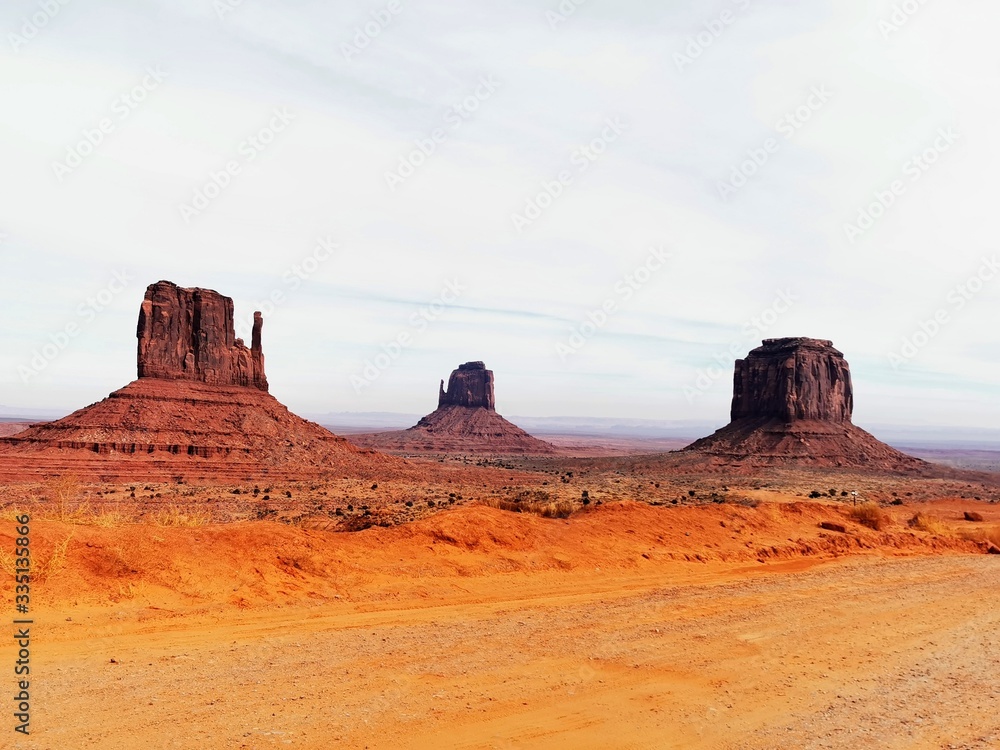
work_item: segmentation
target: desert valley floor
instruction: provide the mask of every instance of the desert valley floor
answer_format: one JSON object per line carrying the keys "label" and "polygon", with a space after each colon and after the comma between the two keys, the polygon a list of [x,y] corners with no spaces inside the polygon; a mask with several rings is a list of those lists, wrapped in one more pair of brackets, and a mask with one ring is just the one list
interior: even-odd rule
{"label": "desert valley floor", "polygon": [[[1000,746],[1000,648],[995,594],[1000,584],[1000,556],[985,554],[1000,523],[999,487],[985,482],[792,471],[727,481],[670,474],[649,458],[641,474],[625,475],[621,458],[411,459],[407,472],[376,484],[342,479],[257,488],[247,482],[226,486],[47,481],[7,483],[1,491],[0,549],[14,545],[13,513],[31,511],[36,573],[33,640],[34,732],[16,748],[643,748],[994,748]],[[880,502],[879,530],[868,527],[841,492],[855,485]],[[568,518],[538,515],[562,502],[570,506]],[[10,640],[0,647],[0,664],[16,658]],[[60,507],[58,494],[69,489],[77,499]],[[11,576],[3,575],[4,600],[13,596]],[[823,499],[807,497],[811,487],[824,487]],[[262,501],[261,488],[283,501]]]}

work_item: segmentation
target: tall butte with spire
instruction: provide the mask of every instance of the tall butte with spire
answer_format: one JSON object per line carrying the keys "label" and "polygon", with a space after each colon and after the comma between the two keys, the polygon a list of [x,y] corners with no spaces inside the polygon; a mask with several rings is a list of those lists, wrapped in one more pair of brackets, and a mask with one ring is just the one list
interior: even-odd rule
{"label": "tall butte with spire", "polygon": [[502,454],[551,454],[557,449],[551,444],[535,438],[497,413],[495,407],[494,374],[481,360],[461,364],[449,377],[447,389],[442,379],[439,389],[438,408],[408,430],[351,436],[357,443],[389,451],[412,452]]}
{"label": "tall butte with spire", "polygon": [[361,450],[320,426],[296,416],[269,393],[262,347],[262,315],[255,312],[250,348],[235,335],[233,300],[211,289],[183,288],[166,280],[148,286],[138,316],[137,379],[100,401],[55,422],[40,424],[0,441],[0,476],[27,477],[63,473],[96,474],[109,478],[167,479],[178,476],[208,480],[245,479],[248,475],[263,474],[272,478],[289,477],[305,469],[312,474],[328,471],[337,475],[382,476],[401,461],[369,450]]}
{"label": "tall butte with spire", "polygon": [[182,288],[170,282],[160,281],[148,287],[140,309],[137,330],[138,345],[137,362],[138,377],[195,381],[209,384],[249,387],[268,391],[261,340],[263,321],[260,311],[254,313],[251,348],[247,348],[242,340],[235,337],[233,300],[212,290]]}
{"label": "tall butte with spire", "polygon": [[736,360],[730,424],[690,445],[684,451],[714,458],[717,463],[735,462],[745,465],[800,464],[830,467],[861,467],[884,470],[911,470],[926,467],[924,462],[894,449],[852,423],[854,394],[849,364],[829,340],[799,337],[765,340],[744,359]]}

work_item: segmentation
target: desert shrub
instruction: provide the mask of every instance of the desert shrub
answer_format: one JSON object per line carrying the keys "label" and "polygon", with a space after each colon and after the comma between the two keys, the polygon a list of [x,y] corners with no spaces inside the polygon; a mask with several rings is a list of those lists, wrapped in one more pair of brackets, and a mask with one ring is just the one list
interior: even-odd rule
{"label": "desert shrub", "polygon": [[882,530],[888,525],[891,519],[887,513],[879,506],[875,503],[871,502],[867,502],[860,505],[852,507],[848,509],[848,516],[852,519],[865,526],[874,530]]}
{"label": "desert shrub", "polygon": [[[36,547],[32,547],[32,560],[31,575],[32,581],[41,582],[52,579],[53,575],[64,567],[68,547],[74,532],[71,531],[61,542],[55,543],[51,551],[47,553],[39,551]],[[0,548],[0,569],[12,577],[15,573],[16,567],[16,556]]]}
{"label": "desert shrub", "polygon": [[117,504],[112,508],[106,508],[95,514],[92,520],[95,525],[104,528],[113,528],[133,522],[135,518],[127,511],[122,509],[121,504]]}
{"label": "desert shrub", "polygon": [[89,504],[80,502],[79,498],[81,491],[80,482],[75,476],[63,475],[47,481],[45,489],[45,495],[53,504],[53,516],[48,516],[64,522],[76,522],[91,514]]}
{"label": "desert shrub", "polygon": [[361,515],[344,516],[336,528],[338,531],[351,532],[363,531],[370,528],[377,527],[388,527],[392,526],[391,520],[386,516],[380,513],[373,513],[367,511]]}
{"label": "desert shrub", "polygon": [[911,528],[937,535],[946,535],[950,533],[950,529],[939,519],[933,516],[918,512],[906,523]]}
{"label": "desert shrub", "polygon": [[809,498],[813,499],[817,499],[823,497],[823,493],[822,493],[817,490],[812,490],[809,495]]}
{"label": "desert shrub", "polygon": [[482,501],[483,505],[510,512],[535,514],[545,518],[568,518],[575,510],[573,503],[567,501],[541,502],[512,501],[500,498],[490,498]]}
{"label": "desert shrub", "polygon": [[209,513],[198,510],[183,509],[175,505],[171,505],[166,508],[155,511],[150,517],[153,523],[160,526],[183,527],[198,527],[210,523],[211,517]]}
{"label": "desert shrub", "polygon": [[524,501],[536,503],[540,503],[549,502],[551,499],[551,495],[548,491],[542,490],[523,490],[514,497],[515,502],[520,502]]}
{"label": "desert shrub", "polygon": [[977,542],[988,543],[1000,548],[1000,526],[993,526],[995,527],[985,529],[981,528],[969,530],[965,529],[958,531],[961,538]]}

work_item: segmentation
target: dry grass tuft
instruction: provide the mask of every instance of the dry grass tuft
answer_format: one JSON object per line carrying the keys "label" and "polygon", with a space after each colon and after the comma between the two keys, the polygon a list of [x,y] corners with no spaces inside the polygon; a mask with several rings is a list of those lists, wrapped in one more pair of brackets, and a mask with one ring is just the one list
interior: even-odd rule
{"label": "dry grass tuft", "polygon": [[185,509],[175,505],[171,505],[164,509],[157,511],[150,516],[153,523],[160,526],[183,527],[195,527],[207,525],[212,521],[210,513],[204,511]]}
{"label": "dry grass tuft", "polygon": [[910,528],[936,535],[945,536],[951,535],[951,529],[938,518],[919,512],[918,511],[907,523]]}
{"label": "dry grass tuft", "polygon": [[530,513],[546,518],[568,518],[576,509],[573,503],[568,501],[533,502],[520,500],[514,501],[497,498],[488,498],[482,501],[483,505],[506,511],[520,513]]}
{"label": "dry grass tuft", "polygon": [[71,475],[62,475],[47,482],[45,486],[45,496],[53,505],[51,513],[42,516],[65,522],[76,523],[84,522],[92,515],[92,511],[88,503],[80,501],[81,488],[79,479]]}
{"label": "dry grass tuft", "polygon": [[32,568],[32,576],[33,580],[43,581],[51,579],[53,575],[62,569],[65,565],[68,547],[73,535],[72,530],[62,541],[56,544],[50,554],[46,557],[41,559],[36,558]]}
{"label": "dry grass tuft", "polygon": [[[37,547],[32,546],[31,565],[31,581],[36,582],[42,582],[50,579],[65,566],[68,547],[73,535],[72,531],[60,542],[56,543],[48,555],[39,554]],[[17,567],[15,556],[0,547],[0,569],[9,576],[13,576]]]}
{"label": "dry grass tuft", "polygon": [[964,539],[977,542],[991,544],[1000,549],[1000,526],[996,526],[986,529],[962,530],[959,535]]}
{"label": "dry grass tuft", "polygon": [[877,531],[885,529],[891,522],[891,517],[878,504],[871,502],[867,502],[860,505],[848,508],[847,514],[850,518],[867,527]]}

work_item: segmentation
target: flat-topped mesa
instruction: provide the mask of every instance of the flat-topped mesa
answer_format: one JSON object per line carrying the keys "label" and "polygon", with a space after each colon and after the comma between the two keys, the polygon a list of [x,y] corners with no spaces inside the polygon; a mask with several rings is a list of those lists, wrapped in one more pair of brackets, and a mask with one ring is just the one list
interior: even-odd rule
{"label": "flat-topped mesa", "polygon": [[827,340],[807,338],[767,339],[743,359],[736,361],[731,419],[728,425],[686,447],[683,451],[689,466],[710,467],[714,470],[750,471],[757,467],[805,466],[814,467],[854,467],[871,471],[910,474],[927,472],[930,466],[885,444],[852,423],[853,393],[850,369],[842,354]]}
{"label": "flat-topped mesa", "polygon": [[762,346],[751,351],[744,360],[736,360],[731,419],[777,419],[789,422],[804,420],[850,423],[853,409],[853,391],[849,366],[841,352],[834,348],[831,341],[811,338],[780,338],[764,340]]}
{"label": "flat-topped mesa", "polygon": [[191,380],[208,384],[251,387],[264,391],[268,390],[261,344],[262,317],[260,312],[254,312],[251,347],[247,348],[243,340],[235,337],[233,300],[212,290],[197,288],[183,288],[167,281],[160,281],[148,287],[140,309],[137,329],[138,345],[137,361],[138,377],[174,380]]}
{"label": "flat-topped mesa", "polygon": [[438,408],[451,405],[463,406],[475,408],[480,407],[495,412],[494,373],[487,369],[482,361],[464,363],[456,370],[451,373],[446,391],[443,379],[440,386]]}

